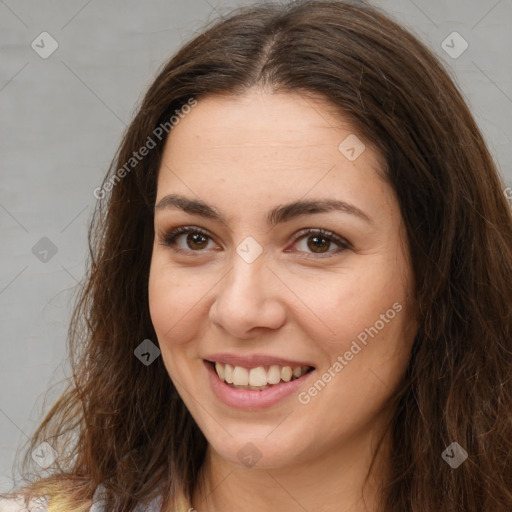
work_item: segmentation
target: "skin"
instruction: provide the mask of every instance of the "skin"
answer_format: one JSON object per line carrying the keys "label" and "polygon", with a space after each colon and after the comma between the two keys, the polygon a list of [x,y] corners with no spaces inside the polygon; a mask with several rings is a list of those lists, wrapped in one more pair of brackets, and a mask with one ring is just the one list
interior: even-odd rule
{"label": "skin", "polygon": [[[416,329],[412,274],[404,228],[393,188],[377,174],[384,161],[366,140],[366,149],[352,162],[337,147],[354,129],[319,98],[308,98],[292,93],[271,94],[254,87],[241,96],[211,96],[199,99],[198,104],[173,128],[166,143],[158,179],[156,204],[170,192],[207,202],[223,212],[226,224],[171,208],[155,210],[155,237],[149,283],[150,312],[167,372],[209,443],[207,457],[192,502],[197,511],[238,511],[242,502],[248,512],[276,509],[285,512],[294,510],[343,511],[377,510],[377,489],[388,473],[389,441],[387,436],[363,495],[362,488],[377,442],[391,413],[384,406],[406,369]],[[306,406],[293,394],[274,406],[258,411],[239,410],[224,405],[213,394],[202,359],[209,354],[227,352],[241,355],[264,354],[313,363],[318,378],[342,356],[361,332],[372,326],[396,302],[403,307]],[[301,199],[333,198],[354,204],[372,219],[372,224],[352,214],[336,211],[304,215],[269,229],[265,220],[266,213],[277,205]],[[186,252],[179,254],[161,242],[166,232],[177,226],[197,226],[210,234],[199,250],[182,234],[175,243]],[[293,236],[305,227],[334,231],[351,245],[342,251],[335,241],[321,243],[317,253],[311,241],[315,234]],[[237,246],[250,235],[262,246],[263,253],[250,265],[236,253]],[[254,467],[246,467],[237,456],[238,451],[250,441],[262,455]]]}

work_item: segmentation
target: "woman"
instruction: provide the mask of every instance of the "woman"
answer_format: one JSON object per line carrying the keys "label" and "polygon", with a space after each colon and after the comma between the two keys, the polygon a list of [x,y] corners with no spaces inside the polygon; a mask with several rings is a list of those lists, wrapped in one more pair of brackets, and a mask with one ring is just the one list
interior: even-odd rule
{"label": "woman", "polygon": [[90,274],[74,313],[70,335],[75,379],[36,431],[26,458],[45,441],[55,450],[57,471],[18,491],[27,499],[44,498],[37,506],[47,511],[118,510],[187,511],[249,510],[439,511],[512,511],[512,358],[512,218],[499,175],[465,102],[441,65],[421,43],[379,11],[364,5],[323,1],[246,7],[208,28],[171,58],[149,89],[102,186],[94,192],[99,200],[91,237]]}

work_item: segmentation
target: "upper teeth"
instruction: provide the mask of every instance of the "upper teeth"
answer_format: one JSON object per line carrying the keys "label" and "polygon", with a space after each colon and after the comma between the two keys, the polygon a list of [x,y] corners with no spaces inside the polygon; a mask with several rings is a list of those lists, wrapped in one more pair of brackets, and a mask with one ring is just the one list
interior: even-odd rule
{"label": "upper teeth", "polygon": [[217,373],[220,379],[230,384],[237,386],[244,386],[259,387],[277,384],[281,381],[288,382],[294,378],[298,378],[308,371],[309,366],[296,366],[298,367],[272,365],[267,368],[261,366],[249,369],[244,367],[216,362],[215,367]]}

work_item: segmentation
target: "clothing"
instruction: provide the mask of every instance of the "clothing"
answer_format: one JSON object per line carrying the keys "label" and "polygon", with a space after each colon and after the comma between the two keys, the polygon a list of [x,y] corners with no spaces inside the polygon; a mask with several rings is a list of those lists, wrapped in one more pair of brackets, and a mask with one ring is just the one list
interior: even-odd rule
{"label": "clothing", "polygon": [[[93,499],[93,503],[88,512],[107,512],[104,507],[104,493],[105,491],[103,486],[99,485],[96,489],[92,499]],[[141,504],[137,505],[135,512],[161,512],[161,497],[155,497],[146,507]]]}
{"label": "clothing", "polygon": [[[0,512],[47,512],[47,500],[32,500],[29,504],[29,509],[26,508],[21,497],[15,500],[0,500]],[[104,507],[104,496],[105,490],[103,486],[99,485],[96,489],[92,499],[93,502],[88,512],[108,512]],[[135,507],[135,512],[162,512],[161,508],[162,500],[162,496],[157,496],[147,505],[140,504]],[[195,510],[183,500],[181,504],[174,512],[191,512]]]}

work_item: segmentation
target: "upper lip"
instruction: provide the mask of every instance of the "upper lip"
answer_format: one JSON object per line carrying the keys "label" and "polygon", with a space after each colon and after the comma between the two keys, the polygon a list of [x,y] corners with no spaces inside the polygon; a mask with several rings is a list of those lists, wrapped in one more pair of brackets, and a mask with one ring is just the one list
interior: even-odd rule
{"label": "upper lip", "polygon": [[315,367],[308,362],[293,360],[267,355],[262,355],[256,354],[248,356],[242,356],[233,354],[221,353],[214,354],[204,357],[205,361],[215,362],[248,368],[253,368],[261,366],[269,366],[274,365],[295,367],[302,366]]}

